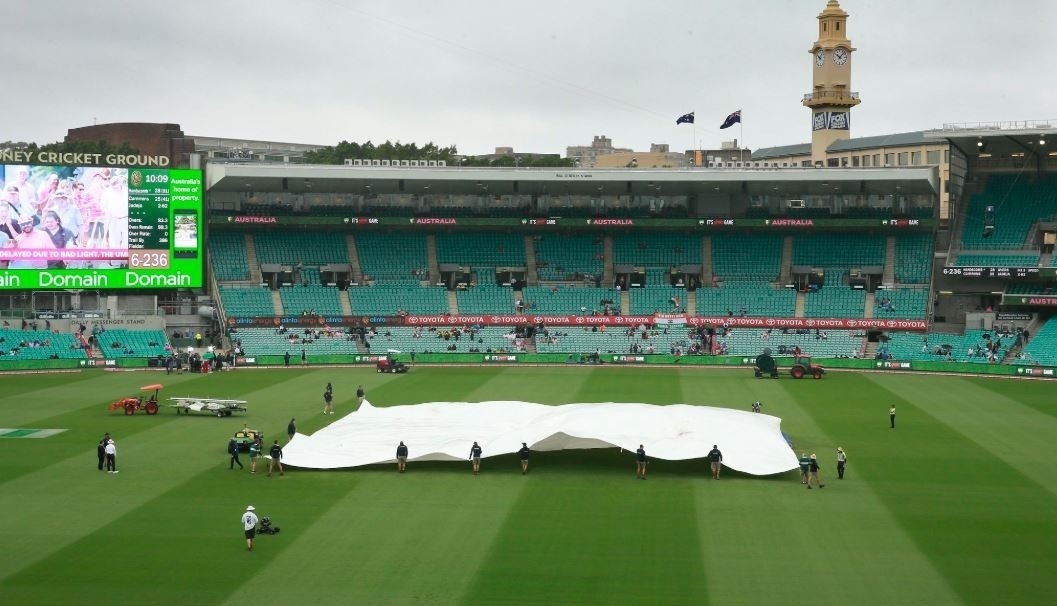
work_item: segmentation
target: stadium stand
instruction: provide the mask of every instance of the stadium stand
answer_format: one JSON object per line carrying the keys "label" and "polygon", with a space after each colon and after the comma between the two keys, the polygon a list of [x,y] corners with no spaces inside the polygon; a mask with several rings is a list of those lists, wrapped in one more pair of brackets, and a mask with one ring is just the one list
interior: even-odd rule
{"label": "stadium stand", "polygon": [[230,316],[243,316],[247,317],[260,316],[275,316],[275,311],[270,291],[258,286],[234,286],[220,284],[219,291],[226,314]]}
{"label": "stadium stand", "polygon": [[475,285],[464,290],[457,291],[457,300],[460,313],[513,313],[515,309],[515,302],[513,291],[508,287],[499,286],[495,281],[495,268],[483,267],[476,270],[477,279]]}
{"label": "stadium stand", "polygon": [[776,287],[766,283],[751,283],[728,282],[719,288],[699,288],[696,292],[696,310],[699,315],[740,315],[743,309],[746,316],[763,317],[792,317],[795,311],[796,299],[796,291],[790,288]]}
{"label": "stadium stand", "polygon": [[581,308],[586,308],[586,313],[604,310],[603,300],[613,301],[612,305],[619,307],[619,299],[615,291],[582,286],[558,286],[554,287],[526,287],[523,291],[527,313],[558,314],[575,315],[581,313]]}
{"label": "stadium stand", "polygon": [[362,273],[376,280],[388,280],[393,279],[406,280],[428,275],[427,240],[425,234],[413,232],[362,232],[356,234],[356,247]]}
{"label": "stadium stand", "polygon": [[783,240],[783,236],[765,235],[750,235],[718,234],[711,237],[712,247],[712,273],[720,280],[727,282],[734,281],[745,282],[774,281],[778,278],[781,267]]}
{"label": "stadium stand", "polygon": [[1057,317],[1051,317],[1029,341],[1023,350],[1023,358],[1018,360],[1017,363],[1049,365],[1057,366]]}
{"label": "stadium stand", "polygon": [[[888,341],[877,349],[879,353],[888,353],[896,360],[923,360],[940,361],[944,360],[960,362],[989,363],[989,358],[986,352],[986,344],[992,339],[998,339],[1001,343],[997,359],[1001,360],[1006,354],[1013,343],[1013,339],[1000,337],[993,332],[976,329],[967,331],[962,335],[951,333],[928,333],[924,335],[917,333],[891,333],[887,335]],[[922,339],[927,336],[927,341]]]}
{"label": "stadium stand", "polygon": [[883,236],[866,234],[818,234],[794,236],[792,264],[826,268],[848,268],[867,265],[874,266],[883,266],[885,256],[885,240]]}
{"label": "stadium stand", "polygon": [[[1023,174],[998,174],[989,176],[981,192],[971,196],[966,213],[961,242],[962,249],[979,250],[1018,249],[1023,248],[1032,225],[1040,219],[1051,217],[1057,214],[1057,176],[1049,176],[1039,179],[1033,179]],[[995,206],[994,231],[989,237],[984,237],[985,206]]]}
{"label": "stadium stand", "polygon": [[524,341],[515,338],[511,328],[502,327],[382,327],[375,330],[374,334],[368,333],[367,340],[370,352],[376,354],[384,353],[390,349],[406,353],[430,353],[451,352],[472,353],[525,351]]}
{"label": "stadium stand", "polygon": [[581,279],[577,276],[588,275],[601,275],[603,270],[603,245],[601,236],[585,235],[551,235],[547,236],[534,236],[534,242],[538,275],[540,281],[565,281]]}
{"label": "stadium stand", "polygon": [[156,357],[167,355],[171,353],[165,332],[161,330],[130,330],[113,328],[98,334],[96,338],[98,348],[104,357],[111,358]]}
{"label": "stadium stand", "polygon": [[269,232],[254,234],[254,242],[258,262],[262,264],[291,264],[302,263],[306,266],[317,267],[324,264],[335,263],[349,263],[348,249],[345,238],[338,232]]}
{"label": "stadium stand", "polygon": [[210,256],[214,273],[217,280],[247,280],[250,276],[247,261],[247,254],[245,244],[245,236],[242,232],[222,231],[215,231],[210,234],[209,243]]}
{"label": "stadium stand", "polygon": [[614,236],[614,263],[647,267],[662,267],[667,269],[674,265],[701,263],[701,237],[694,235],[659,233],[643,233],[630,235]]}
{"label": "stadium stand", "polygon": [[436,234],[436,254],[439,263],[453,263],[471,267],[486,266],[496,267],[509,266],[520,267],[525,266],[525,255],[523,235],[515,233],[485,232],[453,232]]}
{"label": "stadium stand", "polygon": [[875,295],[874,317],[884,319],[889,318],[914,319],[926,317],[929,300],[929,293],[927,289],[895,288],[897,289],[878,290]]}
{"label": "stadium stand", "polygon": [[448,309],[447,290],[440,287],[423,287],[417,280],[393,280],[385,282],[379,282],[371,286],[349,287],[348,292],[352,313],[359,315],[369,314],[392,315],[402,310],[411,313],[425,314],[446,313]]}
{"label": "stadium stand", "polygon": [[860,289],[853,289],[842,284],[843,277],[837,279],[835,283],[829,283],[835,276],[828,272],[826,276],[828,283],[816,291],[805,293],[805,302],[804,317],[863,317],[865,310],[865,291]]}
{"label": "stadium stand", "polygon": [[959,266],[982,267],[994,266],[1001,267],[1035,267],[1039,266],[1040,254],[983,254],[977,253],[973,254],[961,253],[957,257],[955,265]]}
{"label": "stadium stand", "polygon": [[278,329],[262,328],[239,328],[231,332],[231,338],[240,340],[246,356],[263,355],[282,355],[288,352],[298,359],[303,348],[308,355],[354,354],[359,353],[357,344],[358,339],[345,332],[335,332],[328,336],[324,333],[317,337],[306,329],[287,329],[282,332]]}
{"label": "stadium stand", "polygon": [[317,282],[310,282],[308,286],[297,285],[279,288],[279,291],[284,311],[288,314],[300,314],[306,312],[328,315],[342,315],[342,309],[340,299],[341,291],[335,287],[328,287],[322,286]]}
{"label": "stadium stand", "polygon": [[933,258],[933,245],[934,239],[932,234],[922,234],[920,235],[906,235],[897,237],[895,241],[895,280],[902,284],[929,284]]}
{"label": "stadium stand", "polygon": [[22,330],[0,329],[0,356],[4,360],[38,360],[55,359],[86,358],[87,354],[76,335],[69,333],[57,333],[46,330]]}

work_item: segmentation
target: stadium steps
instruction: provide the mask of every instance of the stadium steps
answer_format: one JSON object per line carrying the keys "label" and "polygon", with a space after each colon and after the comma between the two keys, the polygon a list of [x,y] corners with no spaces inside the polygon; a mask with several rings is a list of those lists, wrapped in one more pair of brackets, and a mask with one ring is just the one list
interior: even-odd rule
{"label": "stadium steps", "polygon": [[[711,236],[704,236],[702,239],[702,249],[701,254],[702,262],[701,281],[705,284],[712,284],[713,274],[712,247],[712,241]],[[691,307],[688,309],[694,309],[697,307]]]}
{"label": "stadium steps", "polygon": [[339,297],[338,297],[342,314],[344,316],[349,316],[353,315],[350,300],[346,292],[339,292]]}
{"label": "stadium steps", "polygon": [[263,280],[256,252],[255,243],[252,234],[248,233],[244,235],[247,260],[247,264],[249,271],[249,278],[252,283],[261,284]]}
{"label": "stadium steps", "polygon": [[1052,267],[1053,253],[1051,252],[1044,252],[1040,257],[1040,267]]}
{"label": "stadium steps", "polygon": [[696,315],[697,305],[697,294],[696,290],[692,291],[687,291],[685,297],[685,307],[687,315]]}
{"label": "stadium steps", "polygon": [[536,262],[536,256],[535,243],[533,236],[526,234],[523,238],[524,242],[526,263],[526,282],[530,285],[535,286],[539,284],[538,272]]}
{"label": "stadium steps", "polygon": [[281,293],[280,290],[272,290],[270,291],[273,307],[277,315],[281,316],[285,315],[285,313],[281,297]]}
{"label": "stadium steps", "polygon": [[614,250],[613,239],[611,235],[605,235],[603,241],[603,255],[604,259],[603,278],[603,284],[607,286],[615,285],[614,264]]}
{"label": "stadium steps", "polygon": [[[793,251],[793,236],[789,235],[784,238],[782,254],[781,268],[779,278],[780,284],[789,284],[791,281],[791,270]],[[801,302],[803,297],[798,295],[798,309],[802,310]],[[802,317],[802,315],[798,315],[795,317]]]}
{"label": "stadium steps", "polygon": [[449,290],[447,293],[449,312],[454,315],[458,315],[460,313],[459,308],[457,295],[457,291]]}
{"label": "stadium steps", "polygon": [[[358,253],[358,250],[354,234],[347,234],[345,238],[349,257],[352,275],[351,277],[353,282],[358,283],[362,282],[362,270]],[[343,302],[347,302],[347,297],[342,297]]]}
{"label": "stadium steps", "polygon": [[799,318],[804,317],[805,312],[806,302],[805,293],[801,291],[798,291],[796,297],[795,309],[794,313],[794,317]]}
{"label": "stadium steps", "polygon": [[631,302],[629,290],[623,289],[620,294],[621,315],[629,315],[631,308]]}
{"label": "stadium steps", "polygon": [[437,256],[436,235],[433,233],[427,233],[426,238],[427,258],[430,275],[430,282],[433,283],[440,280],[440,274]]}
{"label": "stadium steps", "polygon": [[895,272],[896,237],[889,235],[886,239],[886,248],[885,259],[883,269],[882,282],[886,285],[892,285],[895,281]]}
{"label": "stadium steps", "polygon": [[866,344],[865,351],[863,358],[866,359],[872,360],[876,358],[878,347],[878,342],[869,342],[869,340]]}
{"label": "stadium steps", "polygon": [[868,292],[865,294],[864,305],[864,318],[873,318],[876,299],[876,292]]}

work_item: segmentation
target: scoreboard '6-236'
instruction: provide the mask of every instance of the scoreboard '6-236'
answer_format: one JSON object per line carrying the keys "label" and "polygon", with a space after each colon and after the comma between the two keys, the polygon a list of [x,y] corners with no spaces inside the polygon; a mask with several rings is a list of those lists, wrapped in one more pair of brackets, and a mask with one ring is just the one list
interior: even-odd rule
{"label": "scoreboard '6-236'", "polygon": [[203,188],[201,171],[187,169],[10,164],[0,166],[0,174],[3,178],[3,198],[0,202],[0,289],[114,289],[185,288],[202,286],[202,238]]}

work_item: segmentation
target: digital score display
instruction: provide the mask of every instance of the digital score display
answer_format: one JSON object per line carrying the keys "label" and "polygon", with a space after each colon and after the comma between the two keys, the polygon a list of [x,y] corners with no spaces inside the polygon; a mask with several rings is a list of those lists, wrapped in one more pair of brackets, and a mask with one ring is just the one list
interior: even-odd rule
{"label": "digital score display", "polygon": [[960,266],[956,267],[946,266],[943,270],[943,275],[976,278],[1028,278],[1051,277],[1057,274],[1057,268],[1023,267],[980,267]]}
{"label": "digital score display", "polygon": [[8,165],[0,167],[4,183],[0,208],[0,289],[161,289],[202,287],[204,254],[202,248],[203,179],[201,170],[183,169],[33,165]]}

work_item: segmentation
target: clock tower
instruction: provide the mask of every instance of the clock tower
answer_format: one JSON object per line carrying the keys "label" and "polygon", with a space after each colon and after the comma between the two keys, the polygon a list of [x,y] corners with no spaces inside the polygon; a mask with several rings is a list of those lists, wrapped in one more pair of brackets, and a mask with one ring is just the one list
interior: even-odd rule
{"label": "clock tower", "polygon": [[812,63],[813,81],[812,91],[804,96],[802,104],[812,110],[812,161],[826,163],[826,148],[835,141],[850,138],[850,109],[860,103],[859,94],[851,91],[851,77],[852,55],[855,50],[847,36],[847,14],[840,6],[838,0],[828,0],[826,7],[817,17],[819,25],[818,38],[810,49]]}

